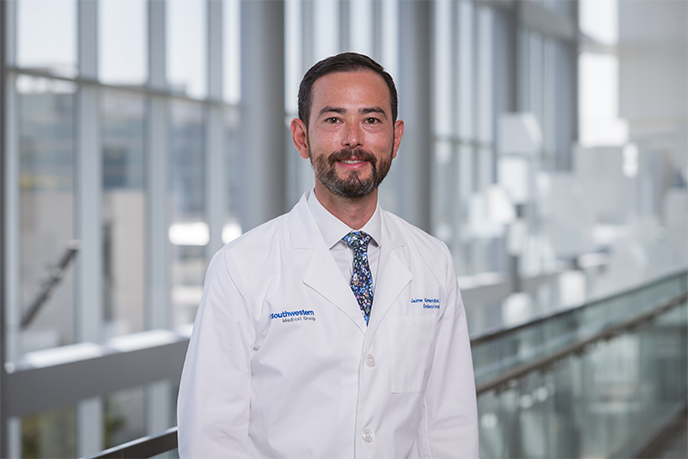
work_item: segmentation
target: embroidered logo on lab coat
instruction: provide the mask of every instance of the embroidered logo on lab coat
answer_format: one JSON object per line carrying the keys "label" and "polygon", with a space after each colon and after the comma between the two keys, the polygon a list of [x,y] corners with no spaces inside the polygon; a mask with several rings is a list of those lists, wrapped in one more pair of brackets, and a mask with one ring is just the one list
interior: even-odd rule
{"label": "embroidered logo on lab coat", "polygon": [[310,310],[305,310],[301,310],[293,311],[283,311],[279,313],[270,313],[270,320],[281,319],[283,323],[289,322],[306,321],[316,321],[314,311]]}
{"label": "embroidered logo on lab coat", "polygon": [[412,305],[416,303],[421,304],[424,309],[440,309],[440,302],[438,298],[412,298],[411,301]]}

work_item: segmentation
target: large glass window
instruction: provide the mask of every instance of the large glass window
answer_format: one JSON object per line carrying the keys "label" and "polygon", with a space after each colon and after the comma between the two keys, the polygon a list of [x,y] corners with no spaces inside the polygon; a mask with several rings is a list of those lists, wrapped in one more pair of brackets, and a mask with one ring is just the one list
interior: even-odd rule
{"label": "large glass window", "polygon": [[203,111],[201,105],[189,102],[173,101],[171,105],[170,148],[170,173],[171,223],[169,235],[172,246],[172,303],[173,323],[178,325],[192,322],[195,316],[195,312],[201,298],[206,264],[204,247],[209,243],[209,232],[204,213],[204,174]]}
{"label": "large glass window", "polygon": [[146,227],[145,159],[144,154],[144,101],[140,94],[112,91],[103,91],[101,99],[103,156],[102,228],[103,232],[103,315],[106,326],[106,336],[112,336],[142,331],[145,327],[146,295]]}
{"label": "large glass window", "polygon": [[76,0],[23,0],[17,2],[17,66],[53,72],[63,75],[72,76],[76,74],[77,66],[77,35],[76,22],[77,4]]}
{"label": "large glass window", "polygon": [[147,4],[146,0],[99,0],[98,10],[99,16],[98,38],[99,78],[102,82],[117,84],[143,84],[147,77]]}
{"label": "large glass window", "polygon": [[223,73],[224,78],[223,87],[223,93],[225,101],[229,103],[235,104],[239,102],[241,97],[240,70],[241,47],[240,34],[240,0],[225,0],[223,3],[223,60],[224,64]]}
{"label": "large glass window", "polygon": [[74,85],[57,80],[20,76],[16,83],[19,127],[21,235],[21,304],[19,308],[24,323],[21,344],[25,352],[68,344],[75,341],[74,324],[74,265],[68,262],[62,271],[55,269],[62,258],[74,247],[75,223]]}
{"label": "large glass window", "polygon": [[[11,85],[5,105],[4,162],[9,172],[0,182],[4,188],[2,210],[10,218],[3,263],[13,268],[4,278],[7,327],[2,332],[10,372],[88,359],[96,361],[101,355],[169,344],[185,337],[199,303],[210,249],[208,236],[227,242],[241,234],[240,205],[241,164],[238,160],[240,107],[240,0],[212,4],[223,17],[208,24],[208,1],[97,0],[97,4],[72,0],[24,0],[5,3],[7,24],[0,25],[7,38],[8,60],[1,68]],[[138,388],[95,397],[62,410],[45,411],[61,402],[52,399],[35,415],[26,416],[26,406],[16,402],[16,414],[1,414],[9,424],[9,450],[23,457],[75,457],[172,426],[177,385],[169,382],[149,388]],[[208,204],[206,186],[226,196]],[[216,86],[212,101],[207,100],[210,77]],[[86,82],[78,78],[78,68],[90,69]],[[220,166],[210,174],[205,158]],[[217,66],[209,73],[210,52]],[[17,393],[17,399],[26,399],[31,394]],[[90,435],[85,435],[82,426],[90,426]]]}
{"label": "large glass window", "polygon": [[504,268],[494,249],[504,234],[503,229],[490,218],[490,193],[496,179],[495,162],[495,133],[497,100],[495,70],[495,28],[502,23],[495,20],[493,9],[473,2],[458,2],[440,1],[435,4],[434,32],[435,66],[434,102],[435,166],[433,183],[434,235],[446,242],[454,254],[457,271],[460,275],[471,275],[486,271],[493,272]]}
{"label": "large glass window", "polygon": [[167,36],[166,59],[167,80],[173,91],[199,98],[206,96],[207,92],[207,26],[207,19],[206,2],[200,1],[176,0],[166,0],[166,32]]}

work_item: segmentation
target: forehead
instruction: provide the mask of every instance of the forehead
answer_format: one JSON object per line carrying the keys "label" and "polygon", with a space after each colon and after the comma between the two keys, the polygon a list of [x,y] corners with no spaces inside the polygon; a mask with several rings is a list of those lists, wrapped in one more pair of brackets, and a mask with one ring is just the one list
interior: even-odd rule
{"label": "forehead", "polygon": [[321,108],[329,106],[339,108],[354,108],[379,106],[391,116],[391,103],[389,89],[381,75],[369,70],[362,70],[353,72],[339,72],[327,74],[315,81],[312,90],[312,113],[317,113]]}

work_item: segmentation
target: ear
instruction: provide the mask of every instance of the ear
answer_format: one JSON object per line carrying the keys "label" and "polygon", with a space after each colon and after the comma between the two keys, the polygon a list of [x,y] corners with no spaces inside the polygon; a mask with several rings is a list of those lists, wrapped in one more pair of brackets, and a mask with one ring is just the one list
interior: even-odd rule
{"label": "ear", "polygon": [[392,158],[396,158],[397,154],[401,141],[404,131],[404,122],[401,120],[397,120],[394,125],[394,138],[393,153]]}
{"label": "ear", "polygon": [[290,128],[293,142],[300,155],[304,159],[308,159],[310,155],[309,156],[308,142],[307,129],[303,121],[298,118],[294,118],[290,124]]}

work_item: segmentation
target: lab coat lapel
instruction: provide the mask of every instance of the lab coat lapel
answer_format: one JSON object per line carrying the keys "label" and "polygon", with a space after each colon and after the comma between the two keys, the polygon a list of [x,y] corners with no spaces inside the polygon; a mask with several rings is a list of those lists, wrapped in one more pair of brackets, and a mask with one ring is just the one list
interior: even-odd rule
{"label": "lab coat lapel", "polygon": [[337,265],[328,250],[324,251],[315,248],[311,262],[304,279],[304,283],[312,288],[340,309],[344,314],[348,315],[355,324],[365,333],[366,325],[359,306],[351,289],[344,279]]}
{"label": "lab coat lapel", "polygon": [[383,215],[383,240],[381,246],[380,258],[378,270],[378,277],[374,289],[374,297],[371,316],[368,328],[368,336],[372,337],[389,309],[405,287],[411,280],[413,276],[406,265],[397,253],[402,249],[406,242],[395,222]]}
{"label": "lab coat lapel", "polygon": [[366,324],[355,297],[351,289],[342,276],[341,272],[324,241],[320,232],[308,209],[305,195],[289,215],[289,224],[293,247],[296,249],[312,250],[312,257],[303,280],[304,284],[312,288],[348,316],[359,328],[362,332],[366,332]]}

